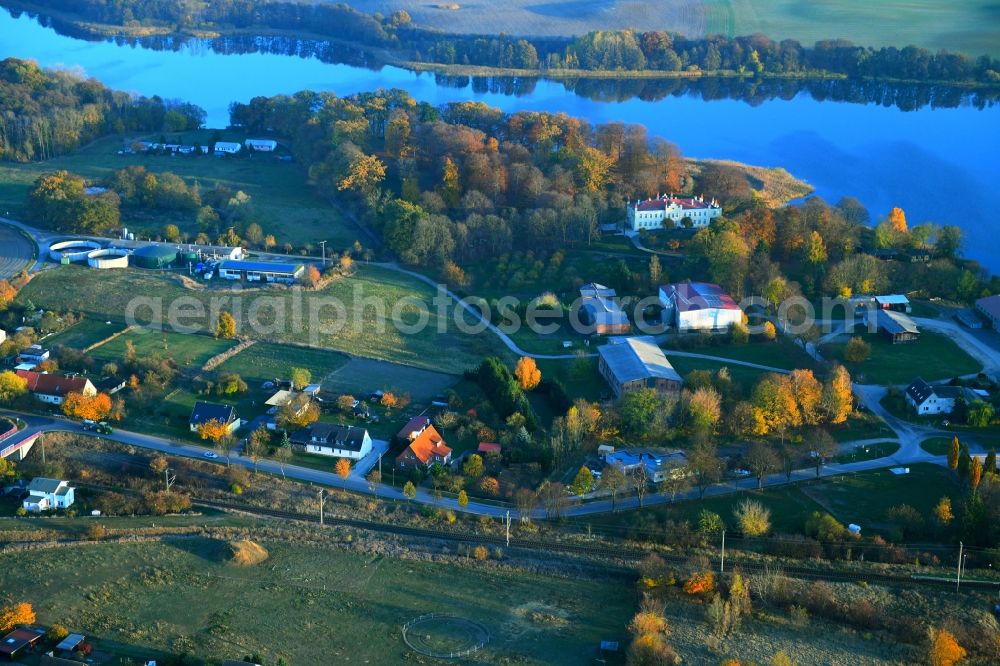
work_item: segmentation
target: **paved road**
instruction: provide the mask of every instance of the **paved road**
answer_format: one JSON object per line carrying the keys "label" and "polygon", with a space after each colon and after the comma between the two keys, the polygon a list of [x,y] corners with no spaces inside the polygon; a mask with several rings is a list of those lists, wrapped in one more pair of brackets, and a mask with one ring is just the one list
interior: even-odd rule
{"label": "paved road", "polygon": [[31,264],[35,251],[35,247],[22,233],[8,225],[0,224],[0,279],[7,279],[15,276]]}

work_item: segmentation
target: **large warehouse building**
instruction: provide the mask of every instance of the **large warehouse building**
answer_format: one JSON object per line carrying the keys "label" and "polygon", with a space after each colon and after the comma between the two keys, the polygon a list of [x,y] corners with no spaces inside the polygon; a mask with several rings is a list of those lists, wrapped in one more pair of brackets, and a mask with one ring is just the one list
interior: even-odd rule
{"label": "large warehouse building", "polygon": [[663,322],[673,325],[678,331],[727,331],[733,324],[742,323],[743,312],[737,303],[716,284],[706,283],[681,283],[662,286],[659,290],[659,300],[664,309],[663,314]]}
{"label": "large warehouse building", "polygon": [[219,277],[224,279],[241,280],[252,282],[280,283],[289,284],[294,282],[304,274],[304,268],[303,264],[269,262],[261,262],[234,260],[226,260],[219,266]]}

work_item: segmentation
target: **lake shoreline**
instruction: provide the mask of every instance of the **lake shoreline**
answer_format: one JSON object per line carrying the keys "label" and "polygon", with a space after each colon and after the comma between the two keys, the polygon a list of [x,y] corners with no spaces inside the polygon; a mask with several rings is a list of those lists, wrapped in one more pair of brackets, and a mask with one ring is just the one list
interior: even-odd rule
{"label": "lake shoreline", "polygon": [[852,81],[898,85],[944,86],[965,91],[1000,91],[1000,82],[905,79],[889,77],[853,77],[833,72],[761,73],[756,75],[732,70],[706,70],[682,71],[648,70],[530,69],[476,65],[450,64],[411,60],[394,51],[354,41],[338,39],[316,33],[293,31],[261,26],[246,29],[230,28],[215,30],[194,28],[178,29],[174,26],[120,25],[91,22],[29,2],[17,0],[2,0],[0,7],[34,13],[43,18],[62,23],[95,39],[131,38],[138,39],[157,37],[161,38],[209,40],[231,37],[288,38],[352,48],[372,57],[378,65],[397,67],[415,73],[431,73],[447,76],[535,78],[564,84],[582,79],[647,80],[685,80],[724,79],[750,82],[759,81]]}

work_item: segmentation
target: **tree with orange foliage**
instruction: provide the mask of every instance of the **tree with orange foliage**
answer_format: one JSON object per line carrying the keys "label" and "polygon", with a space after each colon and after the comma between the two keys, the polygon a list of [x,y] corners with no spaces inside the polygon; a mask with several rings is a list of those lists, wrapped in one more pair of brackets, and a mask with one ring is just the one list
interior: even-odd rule
{"label": "tree with orange foliage", "polygon": [[969,481],[970,489],[974,492],[976,491],[981,480],[983,469],[982,463],[978,457],[973,457],[970,470]]}
{"label": "tree with orange foliage", "polygon": [[530,391],[537,387],[541,380],[541,372],[537,367],[535,360],[529,357],[521,357],[518,361],[515,368],[514,374],[523,390]]}
{"label": "tree with orange foliage", "polygon": [[95,396],[90,396],[77,392],[71,392],[65,397],[62,407],[64,414],[71,417],[96,421],[105,419],[112,410],[112,402],[110,396],[104,393],[100,393]]}
{"label": "tree with orange foliage", "polygon": [[690,595],[695,595],[708,594],[714,591],[714,574],[709,571],[696,573],[691,576],[685,583],[683,587],[684,592]]}
{"label": "tree with orange foliage", "polygon": [[489,476],[484,476],[480,482],[480,489],[483,493],[493,497],[500,495],[500,486],[497,479]]}
{"label": "tree with orange foliage", "polygon": [[953,635],[949,632],[945,630],[937,630],[933,629],[929,629],[930,647],[928,658],[932,666],[952,666],[962,660],[967,654],[966,650],[959,645]]}
{"label": "tree with orange foliage", "polygon": [[346,481],[351,472],[351,464],[349,459],[345,458],[339,458],[335,466],[335,471],[341,479]]}
{"label": "tree with orange foliage", "polygon": [[0,612],[0,633],[5,633],[20,625],[30,625],[36,623],[36,615],[31,604],[27,602],[20,602],[4,607]]}
{"label": "tree with orange foliage", "polygon": [[318,268],[311,263],[307,268],[301,279],[302,283],[306,286],[311,287],[315,287],[321,282],[321,274]]}
{"label": "tree with orange foliage", "polygon": [[227,426],[221,421],[217,419],[213,419],[202,422],[197,427],[198,436],[203,440],[209,440],[214,443],[218,443],[230,434]]}
{"label": "tree with orange foliage", "polygon": [[398,398],[393,392],[385,391],[380,399],[380,404],[388,411],[389,411],[398,405]]}
{"label": "tree with orange foliage", "polygon": [[888,220],[894,232],[901,233],[906,233],[908,229],[905,213],[900,207],[893,207],[889,214]]}
{"label": "tree with orange foliage", "polygon": [[0,310],[4,309],[13,301],[17,294],[17,290],[6,280],[0,280]]}

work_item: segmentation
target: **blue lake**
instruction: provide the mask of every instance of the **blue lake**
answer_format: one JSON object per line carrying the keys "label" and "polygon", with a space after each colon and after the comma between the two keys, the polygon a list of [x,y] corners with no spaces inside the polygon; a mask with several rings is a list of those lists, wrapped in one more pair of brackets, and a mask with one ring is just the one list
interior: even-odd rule
{"label": "blue lake", "polygon": [[436,77],[392,67],[373,69],[323,62],[315,57],[261,53],[223,54],[203,42],[187,43],[167,51],[109,41],[86,41],[59,34],[24,14],[17,18],[0,11],[0,57],[32,58],[44,66],[77,69],[116,89],[191,101],[207,110],[209,126],[226,126],[230,102],[306,89],[332,91],[341,95],[379,88],[402,88],[419,100],[436,104],[472,98],[507,111],[544,110],[584,117],[592,123],[619,121],[646,125],[651,132],[677,144],[686,156],[729,159],[765,166],[782,166],[816,188],[816,193],[832,202],[847,194],[859,198],[877,219],[895,205],[904,208],[911,224],[927,221],[962,226],[966,236],[964,253],[1000,274],[1000,243],[996,238],[1000,205],[1000,107],[994,104],[981,109],[967,103],[950,109],[928,105],[914,112],[872,103],[820,101],[803,91],[790,97],[747,102],[739,99],[710,100],[684,94],[655,99],[596,99],[575,94],[561,83],[541,80],[516,95],[493,92],[470,83],[441,85]]}

